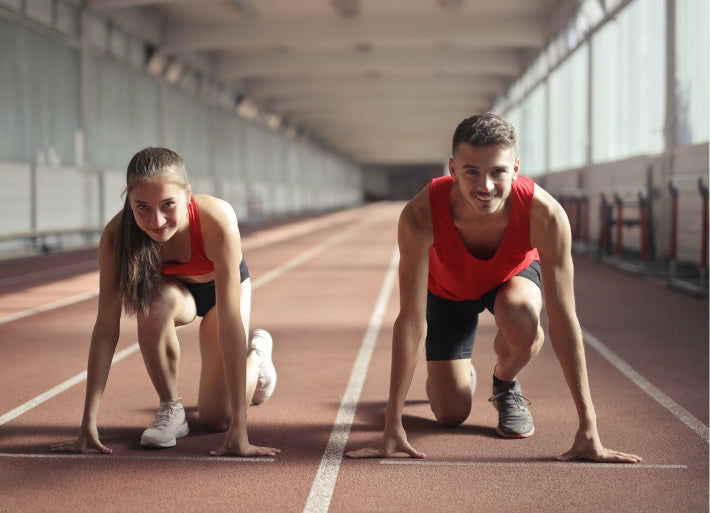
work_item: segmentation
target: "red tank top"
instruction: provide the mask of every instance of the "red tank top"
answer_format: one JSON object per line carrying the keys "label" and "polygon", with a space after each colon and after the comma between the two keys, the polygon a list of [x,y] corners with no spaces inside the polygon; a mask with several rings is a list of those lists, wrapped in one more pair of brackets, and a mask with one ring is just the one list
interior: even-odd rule
{"label": "red tank top", "polygon": [[194,199],[195,198],[191,198],[188,208],[191,250],[191,258],[189,262],[185,263],[162,263],[162,272],[166,275],[180,275],[191,276],[208,274],[214,271],[214,263],[208,259],[205,253],[201,229],[198,206]]}
{"label": "red tank top", "polygon": [[534,180],[519,175],[517,180],[512,182],[511,198],[512,202],[508,224],[502,242],[492,259],[484,260],[473,257],[463,243],[453,222],[450,205],[450,193],[453,180],[450,176],[437,177],[431,181],[429,192],[433,226],[434,244],[430,250],[428,287],[431,292],[440,297],[457,301],[476,299],[510,279],[539,258],[537,250],[530,247],[530,211],[534,190]]}

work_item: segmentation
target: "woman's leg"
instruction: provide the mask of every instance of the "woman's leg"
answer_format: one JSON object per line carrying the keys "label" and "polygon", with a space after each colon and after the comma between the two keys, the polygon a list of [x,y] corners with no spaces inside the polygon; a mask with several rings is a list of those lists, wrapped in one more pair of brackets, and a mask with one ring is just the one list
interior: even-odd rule
{"label": "woman's leg", "polygon": [[[231,410],[224,368],[223,354],[218,339],[218,322],[216,308],[212,308],[204,317],[200,326],[200,344],[202,364],[198,403],[198,410],[200,419],[213,429],[220,431],[227,430],[231,422]],[[246,279],[241,285],[240,306],[242,320],[245,330],[247,356],[246,365],[246,402],[251,403],[257,383],[260,366],[262,358],[256,351],[249,351],[249,322],[251,303],[251,284],[250,279]]]}
{"label": "woman's leg", "polygon": [[192,297],[183,286],[171,281],[166,283],[159,296],[152,304],[149,313],[138,317],[138,335],[141,352],[149,375],[160,398],[160,406],[153,422],[143,433],[140,440],[141,445],[164,448],[174,446],[177,438],[186,436],[189,432],[184,409],[179,396],[178,385],[178,369],[180,349],[175,329],[176,325],[188,323],[195,318],[195,304]]}
{"label": "woman's leg", "polygon": [[137,321],[139,345],[147,371],[161,402],[166,401],[173,401],[179,398],[178,383],[178,368],[180,353],[180,348],[175,327],[190,322],[195,318],[195,304],[193,298],[187,290],[176,282],[166,282],[160,295],[153,303],[148,314],[139,316]]}

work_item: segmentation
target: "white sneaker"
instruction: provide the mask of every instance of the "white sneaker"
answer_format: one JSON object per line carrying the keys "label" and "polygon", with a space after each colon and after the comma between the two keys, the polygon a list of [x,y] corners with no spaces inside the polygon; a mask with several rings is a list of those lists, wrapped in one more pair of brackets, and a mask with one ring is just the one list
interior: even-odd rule
{"label": "white sneaker", "polygon": [[164,448],[171,447],[176,445],[176,439],[187,436],[189,432],[188,424],[186,420],[184,407],[180,398],[175,401],[164,401],[160,403],[160,407],[157,411],[154,421],[143,433],[141,439],[140,444],[144,446]]}
{"label": "white sneaker", "polygon": [[258,374],[257,385],[252,400],[252,405],[258,405],[267,401],[272,395],[276,385],[277,379],[277,374],[272,359],[273,341],[271,335],[266,331],[261,329],[257,329],[252,332],[249,349],[255,351],[261,358],[261,362]]}
{"label": "white sneaker", "polygon": [[475,391],[477,383],[477,374],[475,368],[471,362],[470,371],[470,377],[471,395],[473,395]]}

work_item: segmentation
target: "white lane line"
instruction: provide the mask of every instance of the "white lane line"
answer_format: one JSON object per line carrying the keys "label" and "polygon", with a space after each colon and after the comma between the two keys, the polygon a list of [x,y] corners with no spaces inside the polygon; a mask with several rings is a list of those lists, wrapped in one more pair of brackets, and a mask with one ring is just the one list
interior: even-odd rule
{"label": "white lane line", "polygon": [[248,462],[271,463],[277,461],[273,458],[239,457],[205,456],[170,456],[148,455],[122,455],[112,454],[110,455],[94,453],[75,454],[60,454],[54,453],[50,454],[20,453],[0,453],[0,458],[58,459],[103,459],[107,461],[122,460],[153,460],[172,461],[174,460],[196,462]]}
{"label": "white lane line", "polygon": [[593,348],[610,363],[625,376],[629,379],[648,395],[659,403],[683,423],[699,435],[706,443],[710,443],[710,437],[709,428],[698,419],[652,384],[622,359],[612,351],[596,337],[587,331],[583,329],[583,336],[586,343]]}
{"label": "white lane line", "polygon": [[[335,214],[327,218],[319,219],[290,230],[286,228],[265,231],[263,237],[257,232],[254,240],[247,238],[242,245],[244,250],[256,249],[279,243],[294,237],[306,235],[318,229],[324,228],[335,222],[346,222],[350,217],[354,217],[354,212],[347,211]],[[279,271],[275,269],[256,280],[252,280],[252,288],[269,281],[300,264],[331,246],[360,227],[356,224],[335,236],[336,240],[331,242],[329,238],[321,244],[287,262],[287,267]],[[85,293],[0,318],[0,325],[44,312],[56,309],[95,297],[99,293],[98,289]],[[0,286],[5,285],[27,279],[49,276],[75,269],[87,267],[96,262],[82,262],[78,264],[63,266],[59,271],[55,269],[17,276],[0,280]],[[357,218],[361,221],[368,212],[364,212]]]}
{"label": "white lane line", "polygon": [[[253,281],[252,286],[253,290],[278,277],[297,266],[316,256],[337,243],[358,229],[362,228],[365,223],[361,222],[350,227],[349,229],[332,236],[319,244],[305,251],[268,273]],[[69,379],[12,410],[0,416],[0,425],[10,421],[63,392],[86,379],[86,371],[83,371]],[[139,349],[138,343],[137,342],[115,354],[113,359],[112,364],[125,358]],[[37,310],[45,311],[57,302],[39,309],[34,309],[30,312],[36,313]],[[75,295],[74,302],[81,300]],[[69,304],[67,300],[58,303]]]}
{"label": "white lane line", "polygon": [[76,263],[64,265],[57,267],[29,273],[21,274],[0,279],[0,287],[23,282],[30,280],[55,276],[64,277],[68,272],[78,270],[86,270],[86,272],[96,271],[97,259],[93,259],[91,260],[87,260]]}
{"label": "white lane line", "polygon": [[56,309],[83,301],[94,297],[98,295],[99,291],[96,289],[51,303],[23,311],[1,318],[0,319],[0,324],[6,323],[27,317],[50,310]]}
{"label": "white lane line", "polygon": [[260,286],[280,276],[298,266],[313,258],[327,249],[334,246],[349,236],[354,232],[362,228],[363,224],[362,222],[350,226],[349,228],[327,239],[307,250],[297,255],[283,264],[260,276],[256,279],[252,279],[252,289]]}
{"label": "white lane line", "polygon": [[[0,416],[0,425],[2,425],[34,408],[39,405],[54,397],[86,379],[87,371],[82,371],[69,379],[12,410]],[[138,350],[138,344],[136,343],[114,354],[112,364],[120,361]]]}
{"label": "white lane line", "polygon": [[647,464],[613,463],[573,462],[474,462],[417,460],[413,459],[403,460],[391,459],[393,460],[380,460],[380,464],[385,465],[443,466],[487,467],[537,467],[567,469],[585,467],[583,468],[608,469],[677,469],[684,470],[688,468],[686,465],[674,464]]}
{"label": "white lane line", "polygon": [[329,440],[323,455],[303,511],[309,513],[328,512],[337,477],[361,392],[366,376],[370,360],[382,323],[384,315],[395,280],[399,261],[399,254],[396,248],[392,257],[358,354],[353,366],[348,384],[339,408]]}

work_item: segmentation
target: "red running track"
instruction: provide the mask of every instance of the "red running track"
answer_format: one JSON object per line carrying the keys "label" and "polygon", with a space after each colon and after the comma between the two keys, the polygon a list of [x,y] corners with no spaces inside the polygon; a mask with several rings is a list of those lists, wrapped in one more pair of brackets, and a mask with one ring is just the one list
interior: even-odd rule
{"label": "red running track", "polygon": [[0,512],[160,512],[169,511],[304,512],[522,512],[708,512],[708,303],[670,290],[660,283],[621,273],[584,256],[576,258],[577,309],[585,332],[591,386],[604,445],[644,456],[640,465],[604,465],[581,462],[560,463],[553,459],[571,446],[577,417],[549,342],[520,376],[536,422],[535,436],[524,440],[502,440],[495,435],[496,412],[487,402],[494,357],[491,345],[495,326],[490,315],[483,315],[473,357],[480,378],[471,417],[456,430],[437,426],[426,402],[424,361],[418,366],[405,411],[405,426],[413,445],[427,454],[427,460],[351,460],[342,458],[343,451],[379,442],[388,387],[391,332],[398,305],[396,278],[396,223],[402,204],[381,203],[244,235],[244,249],[254,284],[252,326],[266,328],[274,335],[279,384],[270,402],[249,410],[250,441],[283,449],[278,457],[259,460],[209,457],[209,450],[220,446],[223,434],[207,432],[195,415],[199,362],[195,323],[178,331],[182,342],[181,385],[192,433],[170,450],[145,450],[138,445],[141,432],[151,421],[158,402],[135,346],[135,325],[126,319],[99,417],[101,437],[114,454],[57,455],[48,450],[50,443],[75,437],[82,412],[88,341],[96,310],[97,273],[94,250],[0,262]]}

